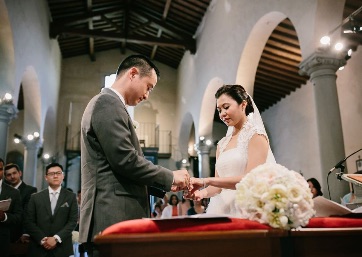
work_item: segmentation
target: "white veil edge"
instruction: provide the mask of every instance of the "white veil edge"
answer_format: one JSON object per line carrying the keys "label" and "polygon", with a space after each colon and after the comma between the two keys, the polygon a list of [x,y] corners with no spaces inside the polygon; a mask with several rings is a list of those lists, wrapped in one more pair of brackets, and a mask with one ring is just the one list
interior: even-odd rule
{"label": "white veil edge", "polygon": [[[269,149],[267,158],[266,162],[269,163],[276,163],[274,155],[270,147],[270,143],[269,138],[266,132],[266,131],[262,118],[258,109],[252,97],[247,93],[252,103],[254,109],[253,116],[253,123],[258,129],[258,133],[265,135],[268,141]],[[229,126],[226,135],[226,137],[231,135],[233,132],[234,128],[233,126]]]}

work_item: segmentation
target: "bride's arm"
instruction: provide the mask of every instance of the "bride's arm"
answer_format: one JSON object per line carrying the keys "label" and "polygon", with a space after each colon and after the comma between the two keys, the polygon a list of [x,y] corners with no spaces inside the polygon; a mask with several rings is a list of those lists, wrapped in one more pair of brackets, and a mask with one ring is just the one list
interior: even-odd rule
{"label": "bride's arm", "polygon": [[[251,170],[261,164],[265,163],[267,158],[269,147],[267,140],[263,135],[256,134],[252,136],[249,142],[248,151],[248,160],[245,172],[244,174],[246,174]],[[198,184],[202,184],[209,187],[206,188],[208,197],[213,194],[217,190],[215,188],[222,189],[220,188],[231,189],[235,189],[235,185],[241,180],[244,175],[229,177],[219,177],[218,175],[214,177],[209,177],[201,179],[198,179]]]}

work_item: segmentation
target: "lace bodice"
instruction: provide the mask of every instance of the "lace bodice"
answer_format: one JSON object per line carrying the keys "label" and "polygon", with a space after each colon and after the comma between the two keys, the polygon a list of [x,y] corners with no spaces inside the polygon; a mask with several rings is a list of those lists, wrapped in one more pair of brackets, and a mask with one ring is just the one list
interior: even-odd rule
{"label": "lace bodice", "polygon": [[[265,136],[268,139],[267,135],[263,127],[258,127],[258,125],[254,123],[254,118],[252,113],[247,116],[247,120],[238,135],[236,148],[225,150],[232,137],[232,130],[229,128],[227,135],[219,141],[219,155],[215,167],[220,177],[227,177],[244,175],[248,159],[248,148],[249,142],[253,135],[258,134]],[[235,190],[223,189],[221,193],[211,198],[210,203],[207,209],[207,213],[220,214],[229,214],[233,215],[235,210],[234,206],[235,196]],[[267,162],[276,162],[269,148],[269,153],[267,158]]]}

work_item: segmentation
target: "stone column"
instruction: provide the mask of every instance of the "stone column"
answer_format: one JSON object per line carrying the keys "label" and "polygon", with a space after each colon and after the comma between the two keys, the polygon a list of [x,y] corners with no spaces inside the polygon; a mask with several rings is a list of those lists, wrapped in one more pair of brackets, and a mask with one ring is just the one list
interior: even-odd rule
{"label": "stone column", "polygon": [[12,101],[7,102],[2,100],[0,100],[0,150],[0,158],[4,159],[5,162],[6,160],[7,147],[8,135],[8,127],[11,121],[15,118],[18,111],[14,104],[13,105]]}
{"label": "stone column", "polygon": [[23,179],[25,183],[33,186],[36,187],[37,176],[37,172],[38,152],[39,150],[42,145],[41,141],[39,138],[35,138],[32,140],[23,140],[23,143],[25,147],[24,156],[24,164],[23,175]]}
{"label": "stone column", "polygon": [[212,145],[210,145],[206,144],[205,140],[200,140],[199,143],[195,144],[195,150],[197,151],[198,157],[198,162],[199,176],[200,178],[209,177],[210,175],[210,151],[212,147]]}
{"label": "stone column", "polygon": [[[322,177],[326,178],[329,171],[339,160],[343,159],[345,155],[341,119],[338,98],[336,83],[336,72],[338,68],[345,65],[346,61],[341,53],[324,52],[322,53],[314,53],[300,64],[300,74],[305,75],[309,75],[312,83],[313,83],[314,97],[316,109],[316,117],[320,154]],[[339,183],[335,176],[329,178],[329,185],[331,189],[331,196],[334,201],[339,201],[339,197],[342,197],[345,192],[344,185],[347,186],[347,183]],[[327,187],[323,178],[322,184],[326,192]],[[308,105],[308,99],[306,99],[305,104]]]}

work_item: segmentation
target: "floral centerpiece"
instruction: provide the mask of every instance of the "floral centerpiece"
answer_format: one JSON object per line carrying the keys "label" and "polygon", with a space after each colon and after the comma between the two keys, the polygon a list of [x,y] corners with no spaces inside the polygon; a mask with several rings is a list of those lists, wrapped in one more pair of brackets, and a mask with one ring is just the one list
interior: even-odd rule
{"label": "floral centerpiece", "polygon": [[235,206],[241,218],[257,221],[261,223],[270,225],[272,227],[285,229],[298,228],[307,225],[309,221],[315,214],[314,205],[312,198],[312,194],[306,181],[299,173],[288,169],[282,165],[269,163],[258,166],[248,173],[236,186],[236,199]]}

